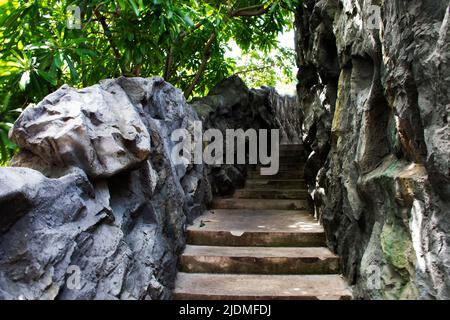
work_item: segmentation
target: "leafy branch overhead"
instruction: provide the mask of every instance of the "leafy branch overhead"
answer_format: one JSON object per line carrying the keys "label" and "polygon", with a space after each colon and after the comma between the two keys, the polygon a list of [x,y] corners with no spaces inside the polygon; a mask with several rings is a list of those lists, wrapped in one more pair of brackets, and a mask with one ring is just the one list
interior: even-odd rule
{"label": "leafy branch overhead", "polygon": [[[237,61],[226,56],[227,48],[232,40],[247,57],[257,51],[261,57],[278,47],[277,36],[292,26],[292,12],[298,4],[298,0],[208,0],[204,1],[190,0],[86,0],[77,1],[63,0],[27,0],[0,1],[0,117],[0,147],[2,163],[9,157],[14,147],[8,140],[7,131],[18,114],[17,109],[24,108],[30,103],[36,103],[49,93],[65,83],[78,87],[93,85],[101,79],[122,76],[162,76],[174,85],[184,90],[186,97],[204,95],[218,82],[235,73],[247,74],[237,66]],[[76,5],[81,9],[81,29],[69,29],[67,22],[71,19],[69,7]],[[248,66],[256,72],[273,76],[275,72],[268,68]]]}

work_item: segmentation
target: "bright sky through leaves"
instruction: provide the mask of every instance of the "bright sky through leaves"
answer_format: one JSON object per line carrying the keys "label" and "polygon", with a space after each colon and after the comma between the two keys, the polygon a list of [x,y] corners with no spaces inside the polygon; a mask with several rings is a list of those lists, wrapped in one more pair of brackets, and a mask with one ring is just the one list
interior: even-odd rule
{"label": "bright sky through leaves", "polygon": [[[263,77],[267,70],[259,70],[252,73],[253,77],[257,73],[258,80],[269,84],[274,85],[279,93],[289,95],[296,95],[296,76],[298,69],[294,60],[285,61],[286,65],[277,65],[273,68],[277,77],[275,78],[275,82],[271,84],[269,79]],[[228,58],[234,59],[239,69],[240,68],[246,68],[249,63],[248,58],[236,44],[234,41],[230,41],[229,46],[225,56]],[[295,50],[294,30],[292,29],[279,35],[278,38],[279,47],[288,49]],[[240,76],[245,80],[250,87],[251,87],[255,84],[247,74],[241,74]],[[291,76],[285,76],[282,69],[289,68],[292,72]],[[279,48],[272,50],[270,56],[274,57],[275,55],[280,54]],[[260,55],[263,55],[262,51]]]}

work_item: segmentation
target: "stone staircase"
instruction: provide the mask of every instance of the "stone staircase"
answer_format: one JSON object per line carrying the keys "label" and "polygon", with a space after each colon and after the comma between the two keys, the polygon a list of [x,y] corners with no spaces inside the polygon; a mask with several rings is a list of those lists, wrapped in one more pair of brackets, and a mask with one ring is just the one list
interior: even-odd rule
{"label": "stone staircase", "polygon": [[339,258],[325,247],[325,234],[323,228],[312,216],[307,200],[306,186],[303,177],[303,167],[304,159],[302,145],[290,145],[280,147],[280,173],[275,176],[261,176],[257,167],[250,171],[245,188],[236,192],[233,198],[216,199],[213,204],[213,209],[201,216],[187,229],[187,246],[180,260],[173,299],[213,300],[298,299],[351,299],[352,295],[346,283],[339,274]]}

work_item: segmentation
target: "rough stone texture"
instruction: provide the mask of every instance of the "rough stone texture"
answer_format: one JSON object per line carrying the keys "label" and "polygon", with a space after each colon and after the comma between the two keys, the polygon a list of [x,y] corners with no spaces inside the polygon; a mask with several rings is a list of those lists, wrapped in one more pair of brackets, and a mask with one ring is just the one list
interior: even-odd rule
{"label": "rough stone texture", "polygon": [[[47,97],[35,107],[31,107],[19,117],[15,124],[12,139],[22,149],[38,156],[46,166],[46,171],[51,171],[53,167],[68,167],[75,166],[81,168],[92,178],[109,177],[138,165],[150,155],[150,135],[133,103],[125,91],[121,88],[119,83],[107,81],[101,84],[81,90],[77,90],[66,85]],[[143,99],[150,98],[143,95]]]}
{"label": "rough stone texture", "polygon": [[[219,129],[225,135],[226,129],[241,129],[245,130],[252,129],[279,129],[281,142],[285,144],[298,144],[301,140],[301,131],[302,115],[300,111],[297,97],[283,96],[277,93],[273,87],[264,87],[257,89],[249,89],[239,77],[233,76],[221,82],[204,98],[194,100],[191,104],[196,110],[203,122],[203,129]],[[246,166],[232,165],[224,165],[215,167],[208,167],[209,175],[214,194],[227,195],[232,194],[237,186],[243,186],[246,174]]]}
{"label": "rough stone texture", "polygon": [[[185,244],[185,230],[187,222],[197,217],[211,199],[209,184],[201,165],[175,165],[170,156],[174,144],[169,137],[176,128],[191,128],[198,115],[185,102],[181,92],[158,77],[146,79],[136,78],[122,78],[104,81],[99,85],[80,90],[64,87],[49,96],[37,106],[27,108],[14,126],[12,137],[23,151],[11,162],[16,166],[32,167],[41,171],[25,168],[0,168],[0,299],[170,299],[178,257]],[[70,284],[74,284],[73,265],[81,270],[80,287],[75,289]]]}
{"label": "rough stone texture", "polygon": [[371,2],[381,7],[381,20],[373,28],[370,23],[374,19],[370,1],[356,0],[304,0],[296,13],[296,36],[299,71],[298,95],[304,116],[303,129],[303,140],[309,152],[306,174],[317,214],[324,223],[329,245],[342,257],[342,268],[346,276],[355,286],[355,297],[372,299],[394,299],[405,298],[450,299],[450,180],[449,161],[450,139],[449,123],[450,105],[450,39],[449,2],[444,0],[422,1],[393,0]]}

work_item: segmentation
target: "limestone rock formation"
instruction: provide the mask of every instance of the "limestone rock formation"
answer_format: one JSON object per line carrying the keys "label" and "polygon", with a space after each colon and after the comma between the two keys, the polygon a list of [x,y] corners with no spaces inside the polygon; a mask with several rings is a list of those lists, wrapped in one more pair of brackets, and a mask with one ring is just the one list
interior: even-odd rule
{"label": "limestone rock formation", "polygon": [[229,129],[247,129],[251,128],[256,130],[261,129],[279,129],[282,144],[296,144],[300,142],[301,122],[301,115],[296,96],[282,96],[272,87],[262,87],[258,89],[249,89],[242,80],[237,76],[232,76],[218,84],[206,97],[194,100],[191,104],[197,111],[200,116],[204,121],[205,128],[216,128],[222,131]]}
{"label": "limestone rock formation", "polygon": [[[45,171],[50,172],[52,167],[62,168],[74,166],[81,168],[92,178],[109,177],[128,169],[135,167],[148,158],[150,151],[150,136],[138,112],[130,98],[117,82],[107,81],[99,85],[80,90],[73,89],[65,85],[47,97],[35,107],[29,107],[19,118],[15,124],[12,139],[20,148],[38,156],[47,167]],[[148,99],[142,91],[142,97],[135,98]]]}
{"label": "limestone rock formation", "polygon": [[450,299],[450,178],[449,161],[450,139],[449,123],[450,105],[450,9],[448,1],[366,1],[306,0],[299,6],[296,16],[296,37],[299,71],[298,95],[304,116],[303,129],[303,141],[310,151],[306,170],[310,191],[316,206],[316,213],[324,223],[329,244],[342,258],[342,269],[349,280],[354,284],[356,297],[373,299],[392,298]]}
{"label": "limestone rock formation", "polygon": [[80,90],[63,87],[43,100],[39,105],[26,109],[13,128],[12,139],[21,147],[21,153],[12,160],[14,168],[0,168],[0,299],[162,299],[170,297],[176,271],[177,257],[186,242],[184,232],[187,222],[198,216],[211,198],[209,185],[202,165],[175,165],[170,155],[174,145],[169,136],[177,128],[190,128],[193,121],[197,120],[196,112],[186,104],[181,91],[173,87],[159,77],[146,79],[136,78],[122,78],[105,81],[98,85]]}
{"label": "limestone rock formation", "polygon": [[[302,114],[299,107],[297,97],[283,96],[277,93],[274,87],[264,87],[257,89],[249,89],[239,77],[233,76],[221,82],[211,91],[207,97],[196,99],[190,104],[196,109],[203,122],[203,129],[218,129],[225,135],[226,129],[241,129],[245,130],[252,129],[279,129],[282,144],[298,144],[301,140],[301,132]],[[237,186],[242,186],[245,180],[246,171],[245,166],[233,165],[224,165],[208,168],[213,192],[219,195],[231,195]]]}

